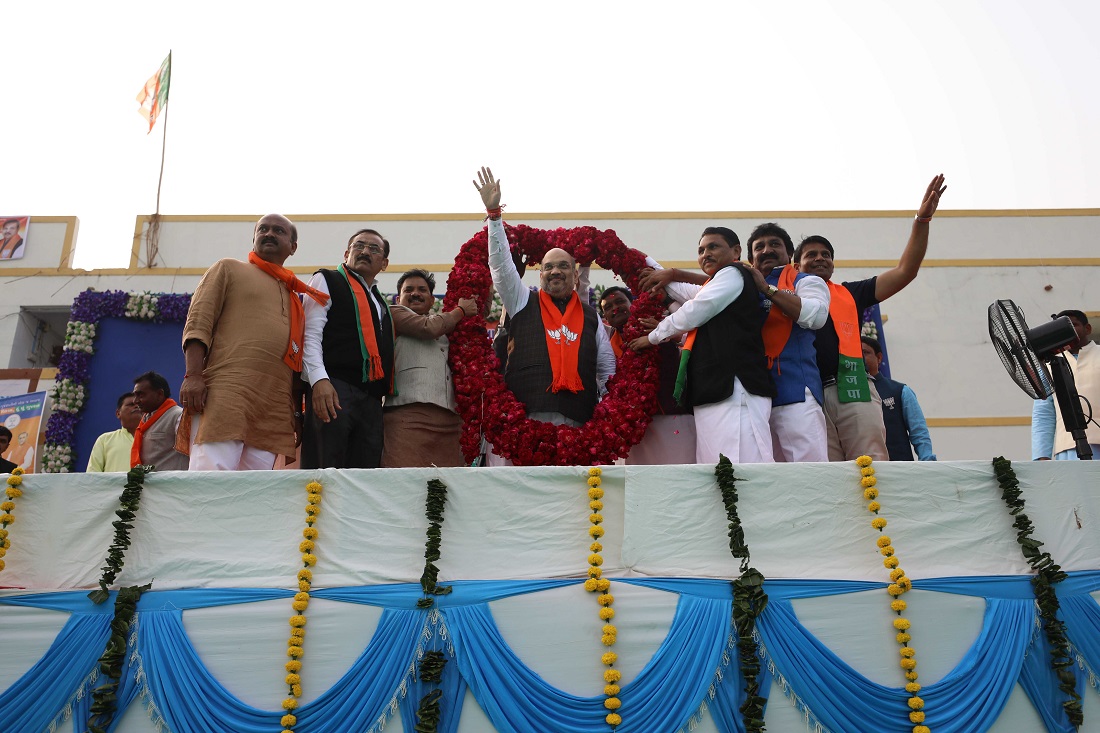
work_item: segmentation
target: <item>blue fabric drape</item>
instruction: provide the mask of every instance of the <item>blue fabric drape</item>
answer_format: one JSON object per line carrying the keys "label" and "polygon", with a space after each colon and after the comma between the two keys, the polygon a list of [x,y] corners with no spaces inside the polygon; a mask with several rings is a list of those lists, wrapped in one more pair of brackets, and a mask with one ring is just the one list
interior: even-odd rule
{"label": "blue fabric drape", "polygon": [[44,731],[93,670],[106,645],[112,616],[107,614],[82,613],[72,615],[42,658],[15,683],[0,695],[0,731]]}
{"label": "blue fabric drape", "polygon": [[[385,608],[374,637],[335,686],[297,712],[300,733],[363,732],[390,714],[388,706],[397,695],[406,732],[411,733],[419,700],[432,687],[414,680],[410,668],[419,651],[442,649],[450,660],[443,675],[440,733],[456,732],[467,685],[499,731],[605,732],[603,696],[578,697],[550,687],[508,649],[493,621],[489,601],[581,583],[580,579],[455,582],[453,594],[437,597],[433,613],[414,608],[423,591],[415,584],[317,590],[314,597]],[[1029,577],[921,579],[914,588],[982,597],[987,601],[982,632],[954,670],[919,693],[927,701],[927,724],[938,733],[984,730],[995,721],[1018,680],[1052,733],[1069,733],[1043,635],[1035,628],[1036,611]],[[677,731],[706,703],[721,733],[742,733],[739,707],[743,692],[734,649],[729,646],[731,589],[727,580],[632,578],[616,581],[680,594],[679,603],[668,636],[640,674],[621,690],[624,722],[619,733]],[[185,634],[182,610],[291,597],[285,589],[193,589],[147,592],[139,603],[137,645],[143,667],[131,666],[123,676],[117,722],[144,683],[173,733],[248,733],[275,730],[283,711],[261,711],[243,704],[210,676]],[[897,721],[903,728],[908,712],[905,690],[878,685],[857,674],[799,624],[790,600],[883,588],[882,582],[775,580],[764,586],[772,601],[757,623],[767,658],[814,717],[830,730],[857,733],[882,730],[883,721]],[[84,591],[0,597],[0,604],[66,611],[72,615],[42,658],[0,696],[0,731],[44,730],[86,681],[106,643],[114,604],[91,605]],[[1100,605],[1087,594],[1100,588],[1100,570],[1072,574],[1058,588],[1070,640],[1089,667],[1100,670]],[[73,731],[83,731],[90,705],[89,694],[73,703]],[[766,693],[771,681],[767,663],[759,680]],[[1079,689],[1084,687],[1088,675],[1078,672]]]}
{"label": "blue fabric drape", "polygon": [[[760,633],[770,657],[798,696],[827,729],[849,733],[874,733],[881,730],[881,720],[908,721],[907,694],[903,688],[890,688],[867,680],[825,647],[798,622],[788,600],[771,602],[758,621]],[[1032,638],[1035,614],[1034,602],[999,599],[989,599],[982,630],[977,640],[953,671],[939,681],[922,689],[920,695],[926,702],[928,727],[940,733],[966,733],[987,728],[1000,713],[1018,677],[1024,653]]]}
{"label": "blue fabric drape", "polygon": [[[160,711],[173,733],[267,733],[277,729],[283,711],[261,711],[239,701],[205,671],[205,667],[187,638],[179,611],[141,613],[138,646],[149,688]],[[406,675],[424,625],[425,613],[387,610],[383,613],[371,642],[345,675],[322,695],[296,712],[302,733],[346,733],[369,728],[384,712]]]}
{"label": "blue fabric drape", "polygon": [[[474,696],[499,731],[547,733],[604,733],[607,729],[602,696],[583,698],[552,688],[521,662],[503,641],[486,605],[454,607],[444,612],[453,637],[459,666]],[[729,635],[731,603],[685,595],[680,600],[668,636],[638,677],[621,689],[622,709],[630,711],[618,729],[621,733],[675,731],[695,711],[709,687]]]}

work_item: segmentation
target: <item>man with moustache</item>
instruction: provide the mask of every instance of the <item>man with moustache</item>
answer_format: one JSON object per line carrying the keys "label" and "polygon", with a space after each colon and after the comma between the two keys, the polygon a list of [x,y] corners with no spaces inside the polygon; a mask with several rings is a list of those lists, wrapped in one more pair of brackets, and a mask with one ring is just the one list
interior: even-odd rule
{"label": "man with moustache", "polygon": [[384,447],[383,399],[393,393],[394,359],[394,327],[389,307],[376,285],[376,276],[388,267],[389,243],[378,231],[362,228],[349,238],[343,261],[335,270],[320,269],[310,281],[309,286],[332,297],[323,304],[307,303],[303,377],[309,385],[306,397],[306,422],[302,450],[302,468],[375,468],[380,466]]}
{"label": "man with moustache", "polygon": [[118,397],[115,415],[121,424],[118,430],[102,434],[96,440],[91,450],[86,472],[128,472],[131,466],[131,451],[134,440],[134,434],[142,418],[142,411],[136,404],[133,392],[128,392]]}
{"label": "man with moustache", "polygon": [[834,247],[824,236],[816,235],[805,238],[796,249],[793,259],[799,271],[818,276],[828,284],[830,293],[829,320],[816,332],[815,345],[818,366],[824,389],[824,407],[828,437],[829,460],[834,461],[853,460],[865,454],[876,460],[889,460],[880,396],[868,375],[862,354],[861,331],[861,316],[864,310],[893,296],[915,279],[927,250],[930,224],[945,188],[943,175],[936,175],[928,185],[912,226],[909,239],[897,265],[875,277],[838,284],[831,281],[834,271]]}
{"label": "man with moustache", "polygon": [[183,334],[186,373],[180,391],[180,402],[186,411],[179,433],[184,449],[190,434],[190,470],[271,470],[277,455],[294,456],[300,428],[295,398],[295,374],[302,369],[304,314],[299,294],[307,295],[307,302],[327,302],[328,295],[309,287],[282,265],[297,249],[297,227],[283,215],[268,214],[255,224],[253,246],[246,263],[233,259],[221,259],[208,270],[194,292]]}
{"label": "man with moustache", "polygon": [[6,259],[19,258],[23,256],[24,240],[19,234],[20,223],[20,219],[10,218],[5,220],[0,231],[0,259]]}
{"label": "man with moustache", "polygon": [[735,233],[726,227],[707,227],[698,243],[698,264],[709,280],[702,286],[670,282],[664,287],[667,294],[682,306],[662,321],[648,334],[629,342],[632,349],[639,350],[656,345],[671,337],[687,334],[677,382],[683,385],[683,403],[693,407],[696,430],[696,463],[715,464],[723,454],[733,463],[772,462],[773,456],[769,422],[772,399],[775,395],[764,353],[758,295],[743,267],[737,265],[740,255],[740,244]]}
{"label": "man with moustache", "polygon": [[770,422],[774,456],[777,462],[824,462],[829,461],[826,424],[822,407],[824,396],[814,348],[815,331],[823,326],[828,318],[830,295],[825,282],[816,276],[798,272],[789,264],[795,248],[789,234],[775,222],[758,225],[749,238],[747,260],[753,267],[749,271],[762,297],[761,305],[764,321],[762,334],[769,367],[777,394],[773,400]]}
{"label": "man with moustache", "polygon": [[449,343],[447,337],[464,317],[476,315],[477,301],[471,298],[460,299],[457,307],[445,313],[433,314],[435,280],[433,275],[421,269],[413,269],[404,273],[398,281],[398,304],[390,309],[396,333],[394,395],[386,399],[384,407],[384,444],[382,467],[465,466],[460,447],[462,422],[456,411],[456,405],[448,358]]}
{"label": "man with moustache", "polygon": [[184,410],[171,397],[171,391],[167,381],[161,374],[151,371],[134,378],[134,403],[143,415],[135,431],[130,457],[130,468],[140,465],[154,465],[158,471],[188,470],[188,455],[175,450],[177,432]]}
{"label": "man with moustache", "polygon": [[[502,217],[500,184],[488,168],[482,168],[475,183],[488,213],[488,257],[492,280],[510,317],[504,378],[508,387],[526,407],[529,419],[578,427],[590,419],[607,379],[616,372],[614,351],[596,312],[576,294],[577,266],[574,258],[562,249],[551,249],[542,258],[539,293],[534,297],[524,284],[512,260]],[[506,460],[490,452],[486,465],[509,465]]]}

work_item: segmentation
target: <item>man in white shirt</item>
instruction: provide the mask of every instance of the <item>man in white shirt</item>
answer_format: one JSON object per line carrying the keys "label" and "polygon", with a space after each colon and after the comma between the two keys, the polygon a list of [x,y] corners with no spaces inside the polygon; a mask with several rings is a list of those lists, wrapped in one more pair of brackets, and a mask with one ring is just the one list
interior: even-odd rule
{"label": "man in white shirt", "polygon": [[736,264],[740,257],[740,243],[735,233],[725,227],[707,227],[698,243],[698,263],[709,279],[703,286],[671,282],[665,285],[665,292],[682,306],[663,320],[648,334],[631,341],[630,347],[637,350],[651,347],[669,338],[688,333],[678,384],[683,380],[683,401],[694,408],[696,430],[696,462],[702,464],[715,464],[722,454],[735,463],[773,462],[773,455],[769,421],[774,390],[764,354],[757,290],[748,281],[746,270]]}
{"label": "man in white shirt", "polygon": [[307,298],[305,302],[305,327],[302,375],[309,385],[306,397],[306,417],[302,448],[302,468],[374,468],[380,465],[384,445],[383,400],[393,388],[394,330],[388,305],[376,286],[375,278],[388,266],[389,244],[375,229],[361,229],[349,239],[343,262],[334,270],[320,269],[309,282],[310,286],[331,297],[323,306]]}

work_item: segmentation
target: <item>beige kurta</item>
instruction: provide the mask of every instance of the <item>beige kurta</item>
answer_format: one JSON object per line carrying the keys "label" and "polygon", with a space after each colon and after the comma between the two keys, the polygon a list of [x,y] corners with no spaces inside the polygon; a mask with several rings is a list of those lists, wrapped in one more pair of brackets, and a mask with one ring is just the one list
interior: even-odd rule
{"label": "beige kurta", "polygon": [[284,455],[294,455],[294,423],[292,401],[292,371],[283,360],[287,347],[290,328],[290,293],[284,285],[253,265],[233,259],[224,259],[217,262],[207,271],[194,292],[183,334],[184,345],[192,338],[206,344],[208,352],[204,374],[209,395],[195,443],[240,440],[251,447]]}

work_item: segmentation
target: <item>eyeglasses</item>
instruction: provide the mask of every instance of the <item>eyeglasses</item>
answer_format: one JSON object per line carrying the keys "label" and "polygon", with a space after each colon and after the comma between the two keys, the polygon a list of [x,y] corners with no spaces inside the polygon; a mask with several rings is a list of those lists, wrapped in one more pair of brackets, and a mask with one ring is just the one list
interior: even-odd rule
{"label": "eyeglasses", "polygon": [[572,263],[565,261],[554,263],[548,263],[541,265],[541,271],[545,273],[552,272],[556,270],[569,271],[573,269]]}
{"label": "eyeglasses", "polygon": [[372,254],[384,254],[384,248],[375,244],[370,244],[356,243],[351,245],[350,250],[360,252],[364,250]]}

